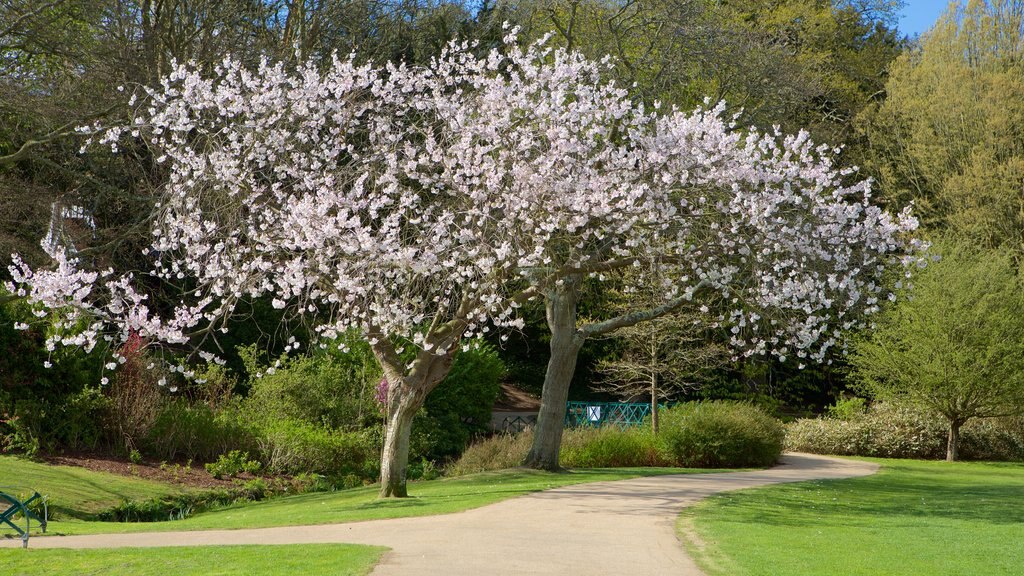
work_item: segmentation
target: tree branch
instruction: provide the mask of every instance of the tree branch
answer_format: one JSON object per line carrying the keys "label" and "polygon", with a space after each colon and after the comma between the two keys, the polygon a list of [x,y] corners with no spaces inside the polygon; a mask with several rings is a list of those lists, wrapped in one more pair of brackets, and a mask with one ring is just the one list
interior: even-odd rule
{"label": "tree branch", "polygon": [[38,6],[34,9],[21,15],[12,22],[12,23],[2,30],[0,30],[0,37],[7,36],[19,28],[22,22],[39,14],[46,10],[57,6],[65,2],[67,0],[54,0],[52,1]]}
{"label": "tree branch", "polygon": [[587,324],[577,330],[578,336],[585,339],[597,335],[605,334],[614,330],[631,326],[660,317],[673,311],[692,299],[698,292],[710,287],[710,283],[706,280],[702,280],[697,286],[690,297],[683,295],[669,301],[657,307],[632,312],[600,322]]}

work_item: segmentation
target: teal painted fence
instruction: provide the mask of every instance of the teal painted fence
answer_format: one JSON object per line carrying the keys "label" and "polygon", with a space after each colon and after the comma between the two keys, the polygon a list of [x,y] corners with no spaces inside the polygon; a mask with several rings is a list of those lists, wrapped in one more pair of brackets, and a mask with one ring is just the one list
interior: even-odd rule
{"label": "teal painted fence", "polygon": [[651,409],[650,403],[583,402],[571,401],[567,403],[565,427],[598,427],[612,425],[622,428],[640,425],[646,417],[650,415]]}

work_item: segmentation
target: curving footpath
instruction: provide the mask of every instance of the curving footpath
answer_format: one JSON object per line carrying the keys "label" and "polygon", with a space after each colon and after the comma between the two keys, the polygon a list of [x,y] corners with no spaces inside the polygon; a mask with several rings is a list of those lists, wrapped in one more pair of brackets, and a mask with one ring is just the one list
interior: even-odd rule
{"label": "curving footpath", "polygon": [[[490,574],[525,575],[555,574],[618,575],[699,575],[703,574],[685,552],[674,530],[678,513],[684,507],[714,493],[780,483],[820,479],[838,479],[874,474],[877,464],[803,454],[785,454],[780,465],[761,471],[713,474],[674,475],[575,485],[527,495],[465,512],[444,515],[326,525],[249,529],[32,538],[31,548],[89,548],[312,543],[350,543],[380,545],[391,548],[374,571],[373,575],[443,575],[450,576]],[[19,542],[0,542],[0,547],[21,546]]]}

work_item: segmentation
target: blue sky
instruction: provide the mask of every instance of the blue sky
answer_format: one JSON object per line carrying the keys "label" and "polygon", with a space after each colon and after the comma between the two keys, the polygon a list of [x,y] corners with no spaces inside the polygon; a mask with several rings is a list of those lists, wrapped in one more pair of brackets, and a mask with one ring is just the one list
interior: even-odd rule
{"label": "blue sky", "polygon": [[899,27],[900,31],[907,35],[912,36],[919,34],[929,29],[946,9],[949,3],[947,0],[905,0],[905,5],[901,12]]}

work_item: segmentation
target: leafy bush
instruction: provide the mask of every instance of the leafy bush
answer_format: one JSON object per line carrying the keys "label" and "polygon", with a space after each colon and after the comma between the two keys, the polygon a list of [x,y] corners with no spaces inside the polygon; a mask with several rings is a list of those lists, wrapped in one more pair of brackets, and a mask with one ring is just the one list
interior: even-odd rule
{"label": "leafy bush", "polygon": [[433,460],[455,457],[463,452],[473,437],[486,432],[495,400],[500,389],[500,382],[506,371],[505,367],[493,345],[481,343],[458,353],[453,362],[451,370],[442,383],[427,397],[423,409],[414,424],[414,434],[422,435],[426,450],[416,455]]}
{"label": "leafy bush", "polygon": [[255,437],[257,433],[254,427],[247,422],[237,408],[232,407],[216,412],[206,405],[191,403],[183,398],[176,398],[164,403],[151,428],[145,445],[148,451],[165,461],[180,458],[191,460],[210,461],[232,450],[255,451],[256,445]]}
{"label": "leafy bush", "polygon": [[859,397],[851,397],[849,398],[840,398],[832,405],[828,406],[826,412],[829,417],[841,420],[852,420],[861,416],[866,412],[867,408],[866,399]]}
{"label": "leafy bush", "polygon": [[220,455],[216,462],[209,463],[205,464],[205,468],[213,477],[218,479],[235,476],[244,473],[256,474],[262,465],[256,460],[249,460],[249,453],[238,450],[232,450],[225,454]]}
{"label": "leafy bush", "polygon": [[[826,454],[905,458],[936,459],[945,457],[948,428],[944,419],[906,405],[886,403],[874,403],[864,414],[845,420],[826,418],[796,420],[786,426],[786,450]],[[1024,428],[1018,419],[990,419],[971,422],[962,429],[960,456],[967,459],[1010,460],[1024,459]]]}
{"label": "leafy bush", "polygon": [[374,401],[374,387],[380,379],[381,371],[368,345],[354,336],[344,336],[336,344],[347,346],[347,352],[340,352],[335,344],[310,356],[284,359],[279,366],[260,366],[254,347],[241,351],[250,373],[260,375],[251,379],[249,394],[245,402],[246,409],[258,420],[285,418],[342,429],[357,429],[379,420],[380,412]]}
{"label": "leafy bush", "polygon": [[[113,437],[104,433],[103,424],[108,407],[97,389],[102,361],[99,353],[85,354],[78,350],[62,349],[52,352],[47,351],[44,343],[48,328],[22,300],[0,305],[0,452],[14,451],[33,454],[39,449],[50,450],[62,447],[75,449],[92,448]],[[22,331],[14,329],[14,323],[26,323],[30,328]],[[52,363],[50,368],[45,367],[46,362]],[[0,287],[0,297],[5,294]]]}
{"label": "leafy bush", "polygon": [[773,464],[778,460],[783,448],[784,432],[781,422],[749,403],[713,402],[694,402],[676,405],[663,413],[658,443],[666,460],[678,466],[693,467],[732,467],[765,466]]}
{"label": "leafy bush", "polygon": [[268,422],[259,432],[257,440],[259,454],[268,471],[275,473],[314,473],[340,477],[352,474],[361,477],[375,477],[378,453],[371,436],[363,433],[338,431],[295,419],[282,419]]}
{"label": "leafy bush", "polygon": [[649,427],[642,427],[622,429],[612,426],[599,428],[582,428],[564,430],[560,453],[560,465],[567,467],[600,468],[612,467],[672,466],[672,464],[663,457],[658,448],[655,437],[650,431]]}

